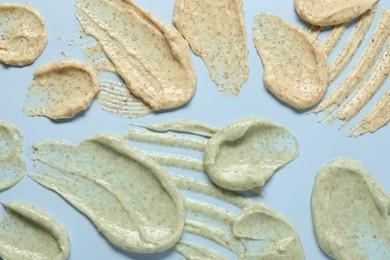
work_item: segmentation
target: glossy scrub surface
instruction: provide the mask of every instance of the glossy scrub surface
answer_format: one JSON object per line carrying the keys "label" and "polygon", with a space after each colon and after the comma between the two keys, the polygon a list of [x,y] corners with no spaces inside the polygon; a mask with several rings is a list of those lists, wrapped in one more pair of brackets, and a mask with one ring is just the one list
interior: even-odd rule
{"label": "glossy scrub surface", "polygon": [[30,64],[34,62],[42,52],[46,46],[48,38],[47,34],[45,21],[38,11],[28,5],[18,4],[8,4],[0,3],[0,62],[14,66],[22,66]]}
{"label": "glossy scrub surface", "polygon": [[80,112],[86,110],[99,90],[99,84],[95,71],[86,64],[76,60],[60,60],[48,64],[42,65],[34,74],[35,79],[29,88],[24,108],[24,112],[31,116],[46,116],[53,119],[71,118]]}
{"label": "glossy scrub surface", "polygon": [[390,200],[384,189],[362,165],[359,161],[352,159],[336,159],[322,167],[317,174],[311,202],[313,223],[318,243],[323,250],[330,256],[335,259],[389,259],[390,255],[390,225],[389,218]]}
{"label": "glossy scrub surface", "polygon": [[114,65],[117,72],[125,82],[131,93],[140,98],[154,110],[168,109],[180,106],[188,102],[193,96],[196,85],[196,76],[189,49],[188,43],[173,26],[164,23],[156,18],[150,13],[142,9],[130,0],[76,0],[76,15],[85,33],[94,37],[100,44],[104,52]]}
{"label": "glossy scrub surface", "polygon": [[183,231],[184,223],[184,209],[183,202],[175,183],[160,165],[130,148],[121,138],[109,135],[99,135],[75,145],[59,141],[45,141],[34,146],[34,164],[36,173],[30,176],[40,184],[58,193],[91,220],[102,234],[116,246],[133,252],[148,253],[162,251],[173,247],[179,239]]}
{"label": "glossy scrub surface", "polygon": [[44,260],[64,260],[68,258],[70,250],[70,243],[68,234],[61,224],[49,215],[36,207],[27,203],[19,202],[8,202],[3,204],[7,210],[6,214],[0,221],[0,257],[5,260],[31,260],[35,259]]}

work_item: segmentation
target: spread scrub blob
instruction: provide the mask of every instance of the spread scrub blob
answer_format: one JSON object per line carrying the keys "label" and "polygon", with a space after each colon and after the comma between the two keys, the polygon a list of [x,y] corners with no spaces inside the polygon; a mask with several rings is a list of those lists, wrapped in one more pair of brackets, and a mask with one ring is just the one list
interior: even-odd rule
{"label": "spread scrub blob", "polygon": [[0,62],[13,66],[23,66],[33,63],[43,51],[47,43],[47,34],[46,25],[44,20],[38,11],[28,5],[18,4],[8,4],[0,3]]}
{"label": "spread scrub blob", "polygon": [[14,126],[6,122],[0,121],[0,192],[11,187],[18,183],[25,175],[26,167],[25,163],[22,157],[22,145],[23,137],[19,130]]}
{"label": "spread scrub blob", "polygon": [[173,247],[181,237],[184,226],[185,212],[182,198],[176,185],[169,174],[157,163],[148,157],[137,152],[127,145],[121,138],[110,135],[98,135],[74,145],[59,141],[47,141],[34,145],[34,154],[33,159],[36,173],[29,176],[45,187],[58,193],[71,204],[89,218],[103,235],[116,246],[132,252],[145,253],[159,252]]}
{"label": "spread scrub blob", "polygon": [[211,77],[220,90],[227,90],[233,94],[238,94],[241,87],[247,79],[248,75],[248,51],[246,43],[246,32],[243,14],[242,1],[240,0],[217,1],[211,0],[176,0],[174,12],[174,22],[177,28],[190,44],[195,53],[201,57],[205,62],[208,68]]}
{"label": "spread scrub blob", "polygon": [[10,259],[26,260],[31,259],[54,260],[64,260],[68,258],[70,249],[70,243],[68,235],[65,229],[56,220],[46,213],[34,206],[23,202],[8,202],[3,204],[7,211],[5,215],[0,221],[0,258],[6,260]]}
{"label": "spread scrub blob", "polygon": [[30,116],[45,116],[54,119],[72,118],[78,113],[87,109],[90,105],[93,99],[99,90],[99,85],[97,76],[94,70],[82,62],[75,60],[60,60],[48,64],[42,65],[34,74],[35,79],[29,88],[23,111]]}
{"label": "spread scrub blob", "polygon": [[[125,138],[136,141],[171,146],[175,146],[204,152],[203,162],[184,158],[177,160],[173,157],[165,156],[149,155],[160,163],[173,166],[178,165],[188,168],[206,172],[212,181],[218,186],[228,190],[243,191],[263,187],[265,183],[274,173],[278,169],[297,157],[299,153],[299,144],[295,136],[287,129],[266,119],[258,118],[249,118],[236,121],[222,128],[218,128],[187,120],[161,122],[163,123],[143,126],[153,132],[141,131],[129,131]],[[204,139],[175,136],[165,134],[153,133],[169,131],[185,132]]]}
{"label": "spread scrub blob", "polygon": [[297,157],[299,152],[299,145],[297,140],[293,134],[287,129],[270,121],[256,118],[250,118],[234,122],[223,128],[210,138],[204,148],[204,163],[207,173],[214,183],[225,189],[243,191],[263,186],[268,179],[272,176],[275,171]]}
{"label": "spread scrub blob", "polygon": [[160,110],[178,107],[188,102],[193,96],[196,86],[196,75],[187,42],[173,26],[164,23],[131,1],[113,0],[76,0],[76,15],[85,33],[94,37],[100,44],[104,52],[114,66],[116,71],[122,78],[132,94],[143,100],[153,110]]}
{"label": "spread scrub blob", "polygon": [[[295,229],[289,220],[280,214],[261,204],[253,204],[243,209],[240,215],[235,220],[233,224],[233,233],[239,238],[248,240],[248,248],[252,248],[239,257],[241,259],[292,259],[296,260],[301,259],[305,259],[303,249],[298,235]],[[251,244],[251,240],[256,241],[269,241],[270,243],[260,251],[256,252],[252,251],[255,244]]]}
{"label": "spread scrub blob", "polygon": [[390,259],[390,225],[389,218],[390,200],[384,189],[362,165],[359,161],[352,159],[336,159],[322,167],[317,174],[311,200],[312,216],[317,242],[327,255],[335,259]]}
{"label": "spread scrub blob", "polygon": [[337,25],[343,23],[348,22],[361,15],[373,7],[378,0],[329,0],[325,1],[313,0],[295,0],[295,8],[298,14],[302,19],[311,24],[322,26]]}
{"label": "spread scrub blob", "polygon": [[283,20],[279,17],[271,14],[261,13],[255,16],[255,24],[253,30],[254,40],[255,46],[262,60],[264,67],[264,82],[269,91],[273,93],[278,99],[299,110],[310,108],[319,102],[325,93],[328,86],[329,77],[327,59],[327,55],[319,43],[304,31]]}

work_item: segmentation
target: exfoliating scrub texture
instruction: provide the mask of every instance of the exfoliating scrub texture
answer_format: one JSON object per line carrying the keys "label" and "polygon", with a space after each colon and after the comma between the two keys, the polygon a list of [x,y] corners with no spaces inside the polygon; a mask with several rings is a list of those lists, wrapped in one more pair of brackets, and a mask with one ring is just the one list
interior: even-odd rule
{"label": "exfoliating scrub texture", "polygon": [[8,122],[0,121],[0,192],[11,187],[18,183],[24,176],[26,171],[26,166],[24,161],[22,157],[22,147],[23,137],[20,131],[14,126]]}
{"label": "exfoliating scrub texture", "polygon": [[313,223],[318,243],[325,253],[335,259],[390,259],[390,225],[389,218],[390,200],[384,189],[364,167],[358,160],[342,158],[330,162],[321,168],[317,174],[315,184],[313,189],[311,202]]}
{"label": "exfoliating scrub texture", "polygon": [[140,154],[128,146],[121,138],[110,135],[98,135],[74,145],[59,141],[47,141],[34,145],[34,165],[36,172],[29,177],[45,187],[58,193],[76,208],[87,216],[104,236],[116,246],[129,251],[143,253],[150,253],[162,251],[173,247],[180,238],[184,227],[184,205],[176,185],[165,170],[158,164],[147,157]]}
{"label": "exfoliating scrub texture", "polygon": [[0,258],[6,260],[29,260],[33,259],[48,260],[67,260],[70,250],[70,243],[67,231],[62,226],[59,222],[45,212],[33,205],[22,202],[8,202],[3,204],[7,211],[5,215],[0,221]]}
{"label": "exfoliating scrub texture", "polygon": [[47,43],[48,39],[45,21],[39,12],[34,8],[26,4],[10,4],[0,3],[0,62],[13,66],[23,66],[33,63],[39,56],[45,48]]}
{"label": "exfoliating scrub texture", "polygon": [[61,60],[43,65],[34,73],[34,82],[30,85],[24,107],[24,111],[27,115],[34,116],[45,116],[52,119],[58,119],[71,118],[82,111],[86,110],[90,105],[99,90],[99,83],[95,71],[86,64],[80,61],[74,60]]}
{"label": "exfoliating scrub texture", "polygon": [[76,0],[76,15],[85,33],[94,37],[100,44],[104,52],[115,67],[116,71],[124,81],[130,92],[141,99],[154,110],[160,110],[178,107],[188,102],[194,94],[196,86],[196,75],[190,54],[189,46],[187,42],[173,26],[166,24],[159,20],[150,13],[142,9],[131,1],[113,0]]}
{"label": "exfoliating scrub texture", "polygon": [[248,78],[248,49],[246,43],[246,31],[243,14],[243,5],[241,0],[216,1],[212,0],[176,0],[175,5],[173,21],[180,32],[190,44],[193,51],[203,59],[209,71],[211,77],[220,90],[226,90],[233,94],[237,95],[241,87]]}
{"label": "exfoliating scrub texture", "polygon": [[276,97],[294,108],[301,110],[307,109],[315,105],[320,101],[328,87],[329,75],[327,60],[327,55],[318,42],[303,30],[285,21],[281,18],[275,15],[264,13],[259,13],[255,18],[255,22],[253,30],[253,35],[255,46],[262,60],[264,68],[264,84]]}

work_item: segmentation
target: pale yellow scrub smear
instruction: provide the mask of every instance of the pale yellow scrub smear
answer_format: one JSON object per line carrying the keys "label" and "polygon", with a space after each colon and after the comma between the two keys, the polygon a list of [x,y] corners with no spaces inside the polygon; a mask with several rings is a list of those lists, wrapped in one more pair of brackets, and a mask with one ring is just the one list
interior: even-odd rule
{"label": "pale yellow scrub smear", "polygon": [[328,0],[324,1],[314,0],[295,0],[295,8],[299,16],[308,23],[320,26],[338,25],[350,21],[366,12],[367,10],[371,9],[378,0]]}
{"label": "pale yellow scrub smear", "polygon": [[236,0],[219,1],[209,0],[176,0],[174,12],[174,22],[177,28],[190,44],[194,52],[204,60],[208,68],[211,77],[220,90],[226,90],[233,94],[237,95],[248,76],[248,49],[246,43],[246,32],[243,13],[242,0]]}
{"label": "pale yellow scrub smear", "polygon": [[178,107],[188,102],[193,96],[196,86],[196,75],[191,57],[188,43],[175,28],[157,19],[150,13],[144,10],[131,1],[113,0],[76,0],[76,15],[85,33],[94,37],[100,44],[104,52],[110,60],[132,94],[141,99],[154,110],[160,110]]}
{"label": "pale yellow scrub smear", "polygon": [[281,18],[272,14],[260,13],[255,18],[255,24],[253,30],[255,46],[262,60],[264,67],[264,82],[266,86],[276,97],[294,108],[301,110],[309,108],[313,106],[319,102],[325,93],[328,86],[328,72],[327,55],[319,43],[303,30],[285,21]]}
{"label": "pale yellow scrub smear", "polygon": [[34,74],[35,79],[29,88],[23,111],[30,116],[45,116],[54,119],[72,118],[78,113],[87,109],[90,105],[93,99],[99,90],[99,85],[97,76],[94,70],[85,63],[75,60],[60,60],[48,64],[42,65]]}
{"label": "pale yellow scrub smear", "polygon": [[14,66],[23,66],[33,63],[40,55],[46,46],[48,38],[45,21],[39,12],[35,9],[28,5],[18,4],[0,4],[0,62]]}

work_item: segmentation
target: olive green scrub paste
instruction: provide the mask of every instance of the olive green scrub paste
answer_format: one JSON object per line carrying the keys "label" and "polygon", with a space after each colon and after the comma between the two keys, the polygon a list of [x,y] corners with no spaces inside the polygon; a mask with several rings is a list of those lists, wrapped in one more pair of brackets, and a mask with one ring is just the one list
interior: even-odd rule
{"label": "olive green scrub paste", "polygon": [[14,126],[4,121],[0,121],[0,192],[13,186],[17,183],[24,177],[26,170],[26,166],[24,161],[22,157],[22,147],[23,137],[19,130]]}
{"label": "olive green scrub paste", "polygon": [[46,213],[34,206],[23,202],[8,202],[3,204],[7,211],[5,215],[0,221],[0,258],[6,260],[28,260],[32,259],[53,260],[64,260],[68,258],[70,249],[70,241],[67,233],[60,223]]}
{"label": "olive green scrub paste", "polygon": [[[304,259],[302,247],[296,231],[288,220],[265,205],[254,200],[259,200],[259,195],[252,192],[251,199],[242,193],[226,190],[211,182],[206,175],[206,167],[201,159],[191,156],[172,153],[166,153],[137,150],[142,154],[149,157],[173,171],[172,176],[184,197],[186,212],[185,232],[200,237],[223,247],[240,259]],[[218,146],[220,150],[230,149],[234,154],[238,154],[238,159],[233,156],[232,161],[240,159],[240,153],[233,150],[234,145],[239,151],[245,148],[251,150],[250,143],[256,144],[249,153],[258,153],[257,148],[263,147],[270,154],[274,153],[279,155],[280,149],[284,150],[290,156],[295,157],[298,152],[296,140],[287,130],[265,119],[251,118],[238,121],[222,129],[192,121],[168,121],[157,124],[141,126],[151,131],[139,130],[132,127],[124,137],[135,145],[139,142],[172,147],[174,149],[184,149],[181,153],[187,154],[186,149],[202,153],[209,141],[214,138],[213,146]],[[215,251],[198,242],[182,240],[175,247],[176,251],[189,259],[227,259],[220,251]],[[249,158],[241,164],[237,161],[238,169],[244,172],[244,168],[258,167],[260,177],[246,178],[242,176],[249,183],[256,179],[262,180],[255,185],[260,185],[263,180],[268,177],[262,171],[260,163],[266,164],[265,160]],[[281,162],[271,156],[259,153],[268,157],[272,169]],[[187,192],[194,193],[195,199],[185,197]],[[218,206],[211,204],[215,199],[219,200]],[[212,198],[205,201],[203,195]],[[245,172],[249,175],[255,172]],[[229,167],[234,164],[230,162]],[[225,182],[231,185],[229,181]]]}
{"label": "olive green scrub paste", "polygon": [[303,30],[285,21],[281,18],[271,14],[261,13],[255,16],[255,21],[253,30],[253,34],[255,46],[262,60],[264,67],[264,82],[269,91],[273,93],[278,99],[297,109],[302,110],[312,107],[319,102],[324,95],[328,86],[329,74],[327,60],[327,55],[319,43]]}
{"label": "olive green scrub paste", "polygon": [[390,203],[389,198],[384,189],[364,167],[359,161],[352,159],[345,159],[344,158],[334,160],[323,166],[317,174],[315,184],[313,189],[311,202],[313,223],[318,243],[325,253],[335,259],[390,259],[390,227],[389,216]]}
{"label": "olive green scrub paste", "polygon": [[323,26],[336,25],[343,23],[348,22],[361,15],[373,7],[378,0],[328,0],[324,1],[312,0],[295,0],[295,8],[298,14],[302,19],[311,24],[323,27]]}
{"label": "olive green scrub paste", "polygon": [[48,64],[42,65],[34,74],[35,79],[29,88],[23,111],[28,115],[33,116],[45,116],[54,119],[72,118],[78,113],[87,109],[90,105],[99,90],[99,84],[97,76],[94,70],[85,63],[75,60],[60,60]]}
{"label": "olive green scrub paste", "polygon": [[[215,184],[221,187],[229,190],[240,191],[250,190],[254,188],[261,188],[277,169],[283,166],[297,157],[299,152],[299,145],[297,140],[293,134],[287,129],[268,120],[259,118],[249,118],[234,122],[220,129],[207,126],[191,121],[178,121],[164,122],[159,125],[146,125],[145,127],[153,131],[183,131],[198,135],[209,136],[210,138],[206,141],[184,138],[173,138],[172,136],[143,131],[129,131],[126,138],[145,142],[150,142],[168,145],[171,144],[204,152],[203,166],[208,175]],[[186,164],[190,164],[189,160]]]}
{"label": "olive green scrub paste", "polygon": [[215,0],[176,0],[173,19],[176,26],[180,32],[190,44],[193,51],[203,59],[207,66],[211,77],[220,90],[226,90],[233,94],[237,95],[248,76],[248,49],[246,43],[246,32],[243,14],[242,0],[213,1]]}
{"label": "olive green scrub paste", "polygon": [[22,4],[10,4],[0,3],[0,62],[13,66],[22,66],[30,64],[34,62],[42,52],[46,46],[48,38],[45,21],[37,10],[28,5]]}
{"label": "olive green scrub paste", "polygon": [[141,99],[154,110],[160,110],[178,107],[188,102],[193,96],[196,86],[196,75],[191,57],[188,43],[174,27],[164,23],[131,1],[113,0],[76,0],[76,15],[85,33],[94,37],[100,44],[104,52],[115,67],[116,71],[124,81],[130,92]]}
{"label": "olive green scrub paste", "polygon": [[65,142],[48,140],[33,146],[34,151],[33,160],[36,173],[29,176],[43,186],[58,193],[76,208],[88,217],[105,237],[115,245],[129,251],[143,253],[159,252],[173,247],[179,240],[183,232],[185,215],[184,205],[177,186],[167,172],[159,164],[135,151],[119,137],[108,135],[98,135],[77,144],[69,144]]}

